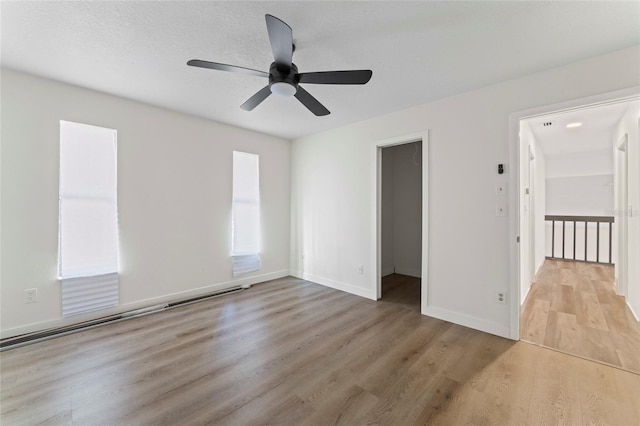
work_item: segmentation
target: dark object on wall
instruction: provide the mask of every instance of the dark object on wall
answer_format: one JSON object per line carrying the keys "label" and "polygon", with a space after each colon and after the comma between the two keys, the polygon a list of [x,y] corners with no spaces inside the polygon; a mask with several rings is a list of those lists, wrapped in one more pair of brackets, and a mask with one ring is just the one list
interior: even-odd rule
{"label": "dark object on wall", "polygon": [[265,15],[269,38],[274,58],[268,73],[257,70],[236,66],[194,59],[186,63],[191,66],[238,73],[264,77],[268,77],[269,84],[252,96],[240,107],[244,110],[251,111],[273,93],[280,96],[294,96],[316,116],[324,116],[330,113],[321,103],[299,85],[299,83],[312,84],[337,84],[341,85],[366,84],[372,76],[372,70],[357,70],[298,73],[298,69],[292,61],[292,56],[295,49],[293,42],[291,27],[281,20],[271,15]]}
{"label": "dark object on wall", "polygon": [[503,174],[504,173],[504,169],[503,164],[499,164],[498,167],[498,172],[499,174]]}

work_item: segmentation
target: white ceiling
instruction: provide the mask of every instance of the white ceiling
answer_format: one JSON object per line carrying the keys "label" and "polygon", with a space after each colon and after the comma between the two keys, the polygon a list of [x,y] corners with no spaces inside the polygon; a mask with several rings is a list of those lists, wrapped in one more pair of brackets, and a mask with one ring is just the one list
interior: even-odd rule
{"label": "white ceiling", "polygon": [[[627,111],[633,108],[638,111],[640,102],[636,100],[584,108],[532,118],[524,121],[529,125],[546,162],[546,178],[552,177],[597,175],[602,174],[610,174],[614,173],[613,154],[613,147],[615,128]],[[581,123],[581,127],[571,128],[565,127],[571,123]]]}
{"label": "white ceiling", "polygon": [[[7,67],[254,130],[293,139],[487,85],[640,44],[640,2],[526,2],[429,2],[188,2],[134,1],[116,2],[1,2],[1,64]],[[373,78],[366,86],[304,86],[332,112],[328,117],[315,117],[293,98],[270,97],[252,112],[244,112],[238,106],[266,84],[262,78],[188,67],[187,60],[202,59],[268,71],[272,58],[264,20],[266,12],[280,18],[292,26],[296,48],[294,60],[301,72],[347,69],[373,69]]]}
{"label": "white ceiling", "polygon": [[[624,102],[581,109],[555,114],[546,115],[527,120],[539,146],[546,157],[583,152],[600,151],[612,151],[612,140],[616,126],[632,103],[638,104],[638,100],[633,102]],[[571,123],[583,123],[580,127],[567,129],[566,125]],[[545,127],[545,123],[552,123]]]}

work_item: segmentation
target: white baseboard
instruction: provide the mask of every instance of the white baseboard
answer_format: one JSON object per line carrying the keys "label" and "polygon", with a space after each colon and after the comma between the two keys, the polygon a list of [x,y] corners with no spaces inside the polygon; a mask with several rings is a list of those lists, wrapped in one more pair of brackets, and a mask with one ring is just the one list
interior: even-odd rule
{"label": "white baseboard", "polygon": [[477,330],[509,339],[512,339],[510,326],[478,318],[436,307],[428,306],[422,311],[422,314],[471,328]]}
{"label": "white baseboard", "polygon": [[391,268],[382,269],[381,274],[382,277],[386,277],[386,276],[394,274],[394,273],[418,278],[421,278],[421,270],[412,268],[390,267]]}
{"label": "white baseboard", "polygon": [[533,283],[529,285],[529,286],[524,294],[521,294],[520,306],[522,306],[522,305],[526,299],[527,296],[533,284]]}
{"label": "white baseboard", "polygon": [[[616,294],[616,295],[623,296],[622,293],[619,280],[617,276],[614,276],[614,286]],[[618,269],[614,270],[617,271],[617,270]]]}
{"label": "white baseboard", "polygon": [[[422,314],[464,326],[506,338],[511,339],[511,330],[509,326],[502,324],[466,315],[435,307],[429,306],[422,312]],[[352,294],[367,298],[373,300],[377,300],[375,289],[368,289],[341,282],[311,274],[298,271],[291,271],[291,275],[299,278]]]}
{"label": "white baseboard", "polygon": [[281,270],[273,272],[245,278],[235,279],[224,284],[232,286],[240,285],[241,286],[250,286],[255,284],[262,283],[273,280],[289,276],[291,271],[287,270]]}
{"label": "white baseboard", "polygon": [[84,314],[50,320],[7,329],[0,331],[0,338],[6,338],[28,333],[66,326],[107,316],[119,314],[160,304],[175,302],[181,300],[217,292],[240,286],[247,286],[289,276],[289,270],[281,270],[274,272],[242,278],[184,291],[124,304],[121,304],[112,308],[105,309]]}
{"label": "white baseboard", "polygon": [[636,321],[640,322],[640,315],[638,315],[638,314],[629,303],[627,300],[626,303],[636,320]]}
{"label": "white baseboard", "polygon": [[628,297],[624,296],[620,288],[620,284],[618,278],[619,277],[614,277],[614,282],[616,293],[618,296],[622,296],[624,298],[625,302],[629,309],[632,313],[636,321],[640,322],[640,316],[633,308],[629,302]]}
{"label": "white baseboard", "polygon": [[377,299],[376,289],[369,289],[337,281],[327,278],[308,273],[306,273],[299,271],[291,271],[291,275],[298,278],[306,280],[338,290],[376,301]]}

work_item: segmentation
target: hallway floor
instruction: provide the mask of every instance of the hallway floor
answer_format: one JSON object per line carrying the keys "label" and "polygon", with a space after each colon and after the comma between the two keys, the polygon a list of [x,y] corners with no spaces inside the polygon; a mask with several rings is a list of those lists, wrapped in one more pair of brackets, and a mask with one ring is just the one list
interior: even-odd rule
{"label": "hallway floor", "polygon": [[547,259],[536,276],[521,310],[521,339],[533,343],[640,373],[640,326],[625,303],[624,298],[616,294],[614,288],[614,266]]}

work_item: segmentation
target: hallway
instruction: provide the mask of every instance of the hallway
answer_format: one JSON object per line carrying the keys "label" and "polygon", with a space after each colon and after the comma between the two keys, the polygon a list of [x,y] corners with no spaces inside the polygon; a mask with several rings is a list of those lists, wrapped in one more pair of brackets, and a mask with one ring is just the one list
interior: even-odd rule
{"label": "hallway", "polygon": [[616,295],[614,288],[614,267],[607,265],[546,259],[530,289],[521,311],[521,339],[526,341],[640,373],[640,326],[625,303],[623,297]]}

